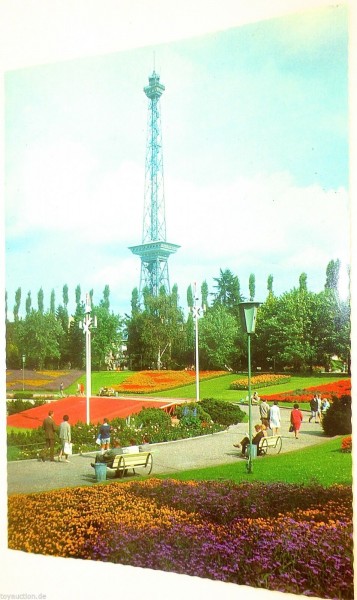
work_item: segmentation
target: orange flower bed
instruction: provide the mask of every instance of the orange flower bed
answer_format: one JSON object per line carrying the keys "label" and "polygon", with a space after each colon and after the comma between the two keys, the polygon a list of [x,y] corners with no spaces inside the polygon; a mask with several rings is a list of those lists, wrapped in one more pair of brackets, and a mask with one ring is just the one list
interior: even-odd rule
{"label": "orange flower bed", "polygon": [[[121,392],[144,393],[151,393],[184,386],[195,383],[196,372],[187,370],[181,371],[174,371],[168,370],[164,371],[154,370],[148,370],[146,371],[141,371],[130,376],[123,383],[112,386],[115,391]],[[200,381],[226,375],[226,371],[203,371],[199,373]]]}
{"label": "orange flower bed", "polygon": [[[279,384],[286,383],[291,380],[291,375],[265,374],[251,377],[251,384],[257,387],[264,387]],[[244,378],[233,381],[230,385],[230,389],[240,390],[244,390],[248,389],[249,381],[248,383],[248,378]]]}

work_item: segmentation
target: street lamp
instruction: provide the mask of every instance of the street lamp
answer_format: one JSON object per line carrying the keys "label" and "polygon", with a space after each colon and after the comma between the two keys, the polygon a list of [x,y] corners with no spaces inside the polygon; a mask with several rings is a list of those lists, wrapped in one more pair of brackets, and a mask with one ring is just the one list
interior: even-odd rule
{"label": "street lamp", "polygon": [[83,331],[86,337],[85,354],[86,352],[86,421],[88,426],[90,423],[90,407],[91,385],[91,327],[95,328],[97,325],[97,319],[95,315],[93,319],[90,315],[91,311],[91,305],[90,296],[87,292],[86,296],[85,315],[84,321],[79,322],[79,326]]}
{"label": "street lamp", "polygon": [[249,414],[249,444],[247,468],[248,473],[252,473],[252,462],[253,454],[256,450],[256,448],[252,443],[252,417],[251,410],[252,412],[251,393],[251,363],[250,340],[251,334],[255,332],[255,327],[257,314],[257,310],[261,303],[251,301],[249,302],[243,302],[239,303],[239,311],[242,328],[245,333],[247,333],[248,339],[248,392]]}
{"label": "street lamp", "polygon": [[23,353],[22,358],[22,363],[23,379],[23,392],[24,390],[24,370],[26,357]]}

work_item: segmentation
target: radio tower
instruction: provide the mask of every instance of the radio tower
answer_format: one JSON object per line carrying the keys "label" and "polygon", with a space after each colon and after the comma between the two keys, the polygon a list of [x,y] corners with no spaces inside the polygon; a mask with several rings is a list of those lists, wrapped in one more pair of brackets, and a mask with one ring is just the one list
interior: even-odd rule
{"label": "radio tower", "polygon": [[147,145],[145,167],[145,188],[142,244],[128,248],[141,258],[141,269],[139,295],[141,298],[144,288],[148,288],[152,295],[157,296],[161,286],[165,288],[166,292],[170,294],[170,288],[168,266],[168,257],[177,250],[180,246],[167,242],[166,237],[165,203],[164,192],[163,165],[161,129],[159,100],[165,88],[160,82],[160,77],[154,70],[149,79],[149,85],[143,88],[148,100],[148,116]]}

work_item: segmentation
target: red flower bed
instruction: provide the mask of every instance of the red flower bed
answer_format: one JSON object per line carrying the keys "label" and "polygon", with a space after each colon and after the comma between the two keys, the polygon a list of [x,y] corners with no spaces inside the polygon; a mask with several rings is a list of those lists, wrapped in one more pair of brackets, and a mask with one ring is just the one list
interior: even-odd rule
{"label": "red flower bed", "polygon": [[299,390],[281,393],[282,394],[272,394],[270,398],[268,394],[263,396],[267,399],[272,398],[280,402],[309,402],[315,393],[320,393],[323,398],[327,398],[330,402],[334,396],[339,398],[344,395],[351,395],[351,381],[349,377],[332,383],[324,384],[323,385],[310,387],[304,390]]}
{"label": "red flower bed", "polygon": [[[35,429],[41,426],[44,419],[48,414],[49,410],[54,410],[54,421],[58,426],[61,422],[64,414],[68,414],[72,425],[78,422],[86,423],[86,397],[80,397],[72,396],[12,415],[7,418],[7,425],[13,427]],[[91,423],[96,424],[103,421],[105,416],[110,420],[116,417],[125,418],[132,414],[140,412],[143,407],[148,408],[159,408],[166,405],[168,401],[152,401],[144,399],[97,397],[90,398],[90,417]]]}

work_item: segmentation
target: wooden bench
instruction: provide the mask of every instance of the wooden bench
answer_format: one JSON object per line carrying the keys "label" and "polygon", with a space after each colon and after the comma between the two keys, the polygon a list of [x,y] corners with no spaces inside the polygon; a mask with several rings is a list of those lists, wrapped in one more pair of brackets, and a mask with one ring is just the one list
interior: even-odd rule
{"label": "wooden bench", "polygon": [[146,474],[148,475],[151,473],[153,465],[153,458],[150,452],[131,453],[120,454],[116,455],[114,459],[113,463],[111,467],[107,467],[107,472],[113,472],[116,474],[113,476],[123,477],[125,473],[128,469],[132,469],[135,475],[135,468],[141,467],[147,469]]}
{"label": "wooden bench", "polygon": [[273,448],[278,452],[276,453],[280,453],[282,446],[282,440],[281,436],[266,436],[268,437],[263,437],[260,441],[258,447],[258,453],[261,455],[266,455],[268,451],[268,448]]}

